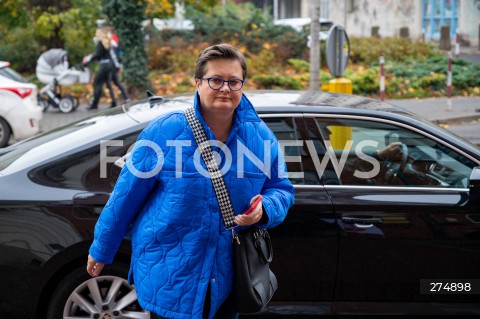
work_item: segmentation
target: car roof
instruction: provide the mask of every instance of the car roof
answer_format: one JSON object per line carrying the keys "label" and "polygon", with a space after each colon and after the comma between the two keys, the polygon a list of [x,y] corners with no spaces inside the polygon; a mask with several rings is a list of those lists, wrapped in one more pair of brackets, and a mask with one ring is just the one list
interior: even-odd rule
{"label": "car roof", "polygon": [[396,106],[375,99],[354,95],[316,91],[284,91],[259,90],[257,91],[246,91],[245,94],[252,102],[256,109],[263,110],[265,107],[274,105],[277,108],[285,108],[285,110],[297,110],[301,109],[305,112],[311,112],[316,110],[331,111],[336,108],[372,110],[385,112],[400,113],[410,116],[415,116],[413,113]]}
{"label": "car roof", "polygon": [[[378,100],[361,96],[319,91],[313,92],[309,91],[289,90],[246,90],[244,93],[254,106],[257,111],[263,112],[268,111],[269,113],[273,109],[278,112],[289,111],[309,112],[322,111],[332,111],[336,108],[339,108],[355,110],[366,110],[401,114],[411,117],[418,117],[418,116],[400,107]],[[163,104],[172,101],[186,101],[193,102],[194,93],[188,93],[168,95],[161,97],[151,97]]]}
{"label": "car roof", "polygon": [[[25,154],[16,160],[14,165],[10,165],[8,169],[1,172],[5,174],[30,165],[46,161],[50,161],[54,158],[75,151],[76,145],[93,146],[98,145],[98,139],[110,139],[127,130],[131,131],[144,127],[155,118],[171,112],[184,110],[193,104],[194,92],[160,97],[154,97],[98,113],[89,117],[16,144],[8,148],[3,152],[9,152],[15,148],[24,149]],[[260,91],[245,91],[245,95],[252,103],[259,114],[271,113],[278,114],[320,114],[324,116],[330,114],[352,115],[392,120],[415,126],[420,129],[432,127],[432,123],[401,108],[378,100],[352,95],[320,92],[258,90]],[[459,139],[450,133],[438,127],[434,127],[431,131],[446,140],[451,142]],[[465,143],[460,147],[478,158],[480,151]]]}

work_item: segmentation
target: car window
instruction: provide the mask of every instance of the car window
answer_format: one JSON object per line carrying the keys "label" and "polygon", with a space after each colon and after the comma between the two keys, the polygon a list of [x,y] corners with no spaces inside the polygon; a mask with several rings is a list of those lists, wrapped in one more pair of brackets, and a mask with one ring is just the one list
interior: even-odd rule
{"label": "car window", "polygon": [[308,131],[303,117],[279,117],[275,116],[271,117],[267,117],[263,115],[262,118],[264,121],[277,137],[282,148],[287,166],[288,176],[290,180],[293,184],[314,185],[320,184],[320,180],[316,173],[314,164],[309,154],[305,141],[308,135]]}
{"label": "car window", "polygon": [[[324,163],[324,170],[328,178],[324,178],[325,184],[361,185],[366,186],[397,186],[420,187],[467,188],[469,176],[476,165],[472,160],[431,138],[405,128],[385,123],[365,120],[316,118],[315,123],[324,142],[320,152],[330,160]],[[335,175],[336,179],[331,176]]]}
{"label": "car window", "polygon": [[113,164],[115,158],[119,158],[128,152],[129,147],[135,142],[140,132],[138,131],[115,139],[115,141],[121,141],[121,145],[115,146],[115,144],[109,145],[103,145],[106,158],[101,158],[101,153],[102,145],[99,144],[93,147],[87,149],[79,150],[74,154],[64,157],[37,168],[29,172],[29,177],[35,182],[43,185],[61,187],[69,189],[77,189],[98,192],[110,192],[112,189],[118,175],[114,173]]}
{"label": "car window", "polygon": [[42,134],[37,135],[27,140],[22,141],[14,144],[6,148],[0,149],[0,173],[27,153],[38,146],[56,140],[58,137],[63,136],[81,129],[90,124],[77,125],[75,122],[70,125],[66,126],[62,128],[55,129]]}
{"label": "car window", "polygon": [[0,75],[15,81],[24,83],[28,83],[30,82],[18,73],[12,69],[8,67],[3,67],[5,68],[0,68]]}

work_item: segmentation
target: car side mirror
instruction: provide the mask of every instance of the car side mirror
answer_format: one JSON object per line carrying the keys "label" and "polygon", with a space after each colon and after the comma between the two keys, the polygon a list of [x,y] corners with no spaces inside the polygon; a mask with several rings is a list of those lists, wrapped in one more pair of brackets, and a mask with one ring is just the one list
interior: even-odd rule
{"label": "car side mirror", "polygon": [[480,203],[480,167],[475,167],[472,172],[470,176],[469,183],[469,190],[470,198],[475,200],[473,201],[478,202]]}

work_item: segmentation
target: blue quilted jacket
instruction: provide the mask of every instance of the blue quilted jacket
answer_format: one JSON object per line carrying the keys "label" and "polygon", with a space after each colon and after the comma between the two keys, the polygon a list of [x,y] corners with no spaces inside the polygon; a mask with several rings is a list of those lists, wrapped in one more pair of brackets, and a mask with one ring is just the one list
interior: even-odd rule
{"label": "blue quilted jacket", "polygon": [[[120,244],[131,224],[132,252],[129,282],[135,284],[138,300],[143,308],[168,318],[201,318],[208,285],[211,289],[210,319],[231,292],[233,279],[231,232],[224,229],[218,203],[210,179],[204,176],[207,171],[199,153],[195,154],[197,145],[183,112],[172,112],[153,121],[141,133],[127,165],[123,169],[110,198],[95,227],[94,241],[89,252],[96,261],[110,264]],[[221,157],[221,167],[225,167],[224,177],[236,214],[240,214],[248,208],[250,199],[259,193],[263,195],[263,205],[268,217],[268,223],[260,226],[267,228],[276,226],[283,221],[293,202],[294,190],[289,180],[278,172],[284,170],[285,164],[275,136],[257,114],[244,95],[236,110],[234,122],[229,136],[222,151],[214,147]],[[208,139],[214,140],[214,136],[199,112],[199,100],[196,94],[194,105],[197,117],[205,127]],[[271,172],[262,166],[270,156]],[[238,153],[247,153],[237,159]]]}

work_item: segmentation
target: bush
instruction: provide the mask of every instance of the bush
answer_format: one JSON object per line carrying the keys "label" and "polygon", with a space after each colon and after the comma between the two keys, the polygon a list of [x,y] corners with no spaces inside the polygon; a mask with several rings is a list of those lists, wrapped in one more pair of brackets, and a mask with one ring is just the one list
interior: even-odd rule
{"label": "bush", "polygon": [[12,68],[21,73],[35,74],[36,62],[42,51],[37,42],[29,40],[35,38],[33,29],[29,28],[16,28],[2,35],[0,33],[0,60],[9,61],[12,63]]}
{"label": "bush", "polygon": [[310,66],[308,62],[304,60],[294,59],[288,59],[287,61],[289,65],[293,67],[293,69],[297,72],[309,72],[309,70]]}
{"label": "bush", "polygon": [[442,56],[442,53],[434,48],[432,44],[419,41],[412,41],[411,39],[401,38],[384,38],[370,37],[366,38],[350,37],[350,51],[351,61],[354,63],[359,63],[367,65],[378,65],[379,57],[383,55],[387,62],[402,62],[413,59],[429,59],[427,58]]}
{"label": "bush", "polygon": [[353,88],[353,94],[364,95],[369,95],[378,94],[379,88],[379,68],[373,68],[369,69],[361,69],[356,72],[352,70],[347,70],[344,77],[352,81]]}
{"label": "bush", "polygon": [[298,90],[302,89],[302,83],[298,80],[294,78],[288,76],[272,75],[256,75],[251,78],[255,84],[261,88],[266,89],[287,89],[285,90],[291,89]]}
{"label": "bush", "polygon": [[286,26],[276,26],[270,18],[264,16],[261,10],[255,7],[250,3],[236,5],[232,3],[228,3],[224,6],[216,6],[203,12],[190,9],[187,12],[186,16],[193,21],[195,28],[195,32],[199,37],[199,42],[207,42],[211,44],[223,42],[228,42],[248,48],[248,51],[255,54],[260,52],[263,48],[265,43],[275,43],[275,54],[277,63],[283,63],[289,58],[305,58],[306,48],[306,37],[301,33],[296,32],[293,28]]}

